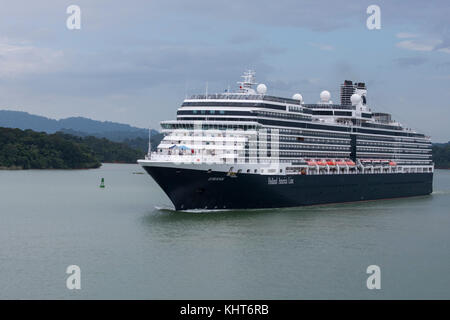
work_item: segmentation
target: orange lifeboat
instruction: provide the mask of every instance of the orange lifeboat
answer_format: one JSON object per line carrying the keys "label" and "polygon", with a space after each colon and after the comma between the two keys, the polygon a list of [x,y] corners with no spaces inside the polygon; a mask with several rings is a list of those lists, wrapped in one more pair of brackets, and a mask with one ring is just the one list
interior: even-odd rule
{"label": "orange lifeboat", "polygon": [[307,161],[307,164],[310,166],[316,166],[316,162],[314,161]]}
{"label": "orange lifeboat", "polygon": [[330,161],[327,161],[327,164],[330,166],[335,166],[336,164],[336,162],[332,160],[328,160]]}
{"label": "orange lifeboat", "polygon": [[340,160],[335,163],[340,166],[344,166],[347,164],[345,163],[347,162]]}
{"label": "orange lifeboat", "polygon": [[349,160],[350,161],[346,161],[346,164],[350,166],[355,166],[355,163],[353,161]]}
{"label": "orange lifeboat", "polygon": [[396,162],[392,161],[388,163],[390,164],[388,165],[392,166],[396,166],[397,165]]}
{"label": "orange lifeboat", "polygon": [[317,164],[320,166],[326,166],[327,163],[324,161],[317,161]]}

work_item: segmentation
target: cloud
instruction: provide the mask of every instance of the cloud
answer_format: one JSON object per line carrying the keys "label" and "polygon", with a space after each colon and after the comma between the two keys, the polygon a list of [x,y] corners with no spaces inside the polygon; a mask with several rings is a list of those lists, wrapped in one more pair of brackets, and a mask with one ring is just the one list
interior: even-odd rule
{"label": "cloud", "polygon": [[450,80],[450,74],[446,75],[439,75],[431,76],[430,78],[434,80]]}
{"label": "cloud", "polygon": [[[159,86],[170,87],[187,87],[191,90],[203,88],[207,80],[211,89],[225,87],[228,83],[234,83],[244,70],[248,68],[256,69],[259,74],[266,74],[271,71],[271,67],[262,61],[266,48],[249,48],[219,47],[208,45],[168,45],[161,44],[150,47],[109,50],[106,55],[103,51],[95,52],[70,52],[65,55],[65,63],[64,68],[56,68],[52,65],[43,63],[39,73],[31,73],[23,79],[21,84],[28,87],[37,94],[53,94],[73,96],[81,95],[85,97],[98,97],[108,95],[134,95]],[[53,72],[49,71],[52,66]],[[25,64],[20,65],[25,68]]]}
{"label": "cloud", "polygon": [[320,83],[320,79],[318,78],[309,78],[307,79],[285,80],[279,80],[281,79],[274,80],[270,80],[267,82],[269,89],[274,90],[276,90],[284,92],[295,92],[299,90],[304,90],[305,87],[309,87],[312,85],[314,86]]}
{"label": "cloud", "polygon": [[415,38],[419,37],[419,34],[403,32],[401,32],[396,34],[396,37],[401,39],[410,38]]}
{"label": "cloud", "polygon": [[251,34],[252,33],[238,33],[240,34],[236,34],[231,37],[230,42],[232,44],[248,44],[256,41],[261,39],[260,35],[259,35],[255,33]]}
{"label": "cloud", "polygon": [[[207,16],[217,22],[226,20],[228,22],[232,21],[269,26],[307,28],[311,30],[325,32],[352,26],[359,21],[363,21],[364,16],[361,17],[361,13],[365,13],[366,6],[358,0],[349,0],[344,2],[328,1],[325,4],[320,1],[303,1],[300,6],[298,0],[281,0],[277,1],[269,0],[260,0],[256,3],[252,1],[216,1],[204,0],[188,1],[180,0],[178,1],[167,1],[159,10],[178,10],[185,13],[197,16]],[[347,19],[350,17],[360,17],[356,19]]]}
{"label": "cloud", "polygon": [[415,51],[433,51],[435,47],[441,43],[442,43],[442,40],[436,39],[419,39],[415,40],[406,40],[398,42],[396,45],[399,48]]}
{"label": "cloud", "polygon": [[394,59],[394,63],[400,67],[405,67],[418,66],[423,64],[428,61],[427,60],[426,58],[422,57],[418,56],[420,57],[403,57]]}
{"label": "cloud", "polygon": [[436,51],[447,53],[450,53],[450,47],[445,47],[447,48],[440,48],[436,49],[435,47]]}
{"label": "cloud", "polygon": [[316,43],[309,43],[310,46],[315,47],[321,50],[326,51],[331,51],[335,49],[334,46],[328,44]]}
{"label": "cloud", "polygon": [[39,47],[24,43],[17,42],[15,43],[5,38],[0,40],[0,77],[18,77],[33,74],[48,73],[55,72],[62,69],[64,64],[64,55],[62,50],[55,50]]}
{"label": "cloud", "polygon": [[396,37],[400,39],[411,38],[416,38],[420,35],[417,34],[404,32],[401,32],[396,34]]}
{"label": "cloud", "polygon": [[358,70],[358,69],[354,64],[349,61],[341,60],[339,60],[334,63],[331,70],[336,78],[341,78],[357,80],[362,79],[361,74]]}
{"label": "cloud", "polygon": [[441,39],[433,38],[424,38],[419,34],[413,33],[401,32],[396,34],[396,37],[400,39],[411,39],[409,40],[405,40],[401,41],[396,44],[397,47],[409,50],[418,51],[437,51],[446,53],[450,53],[450,41],[448,35],[444,34]]}

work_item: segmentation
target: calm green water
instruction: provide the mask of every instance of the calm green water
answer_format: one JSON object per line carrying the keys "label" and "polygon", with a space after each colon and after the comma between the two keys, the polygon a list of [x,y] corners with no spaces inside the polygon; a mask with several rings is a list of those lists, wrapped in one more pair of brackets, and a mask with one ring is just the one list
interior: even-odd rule
{"label": "calm green water", "polygon": [[[170,202],[148,175],[132,174],[143,171],[136,165],[108,165],[100,169],[75,171],[0,171],[0,298],[15,299],[118,299],[186,299],[244,299],[363,298],[450,298],[450,171],[438,170],[435,175],[435,192],[430,196],[407,199],[277,210],[234,211],[206,213],[181,213],[158,209],[170,206]],[[81,267],[81,290],[67,290],[65,268],[72,263]],[[381,267],[381,290],[368,290],[366,286],[366,267],[372,263]],[[106,189],[98,188],[101,177],[105,177]]]}

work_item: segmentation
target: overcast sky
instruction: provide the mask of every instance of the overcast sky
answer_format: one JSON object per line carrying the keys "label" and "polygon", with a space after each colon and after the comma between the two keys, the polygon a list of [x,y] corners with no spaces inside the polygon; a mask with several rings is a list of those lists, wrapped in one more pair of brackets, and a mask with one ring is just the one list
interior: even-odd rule
{"label": "overcast sky", "polygon": [[[268,94],[289,97],[300,91],[308,104],[318,102],[320,90],[329,90],[334,101],[339,102],[339,85],[344,79],[367,82],[368,100],[371,109],[391,113],[403,124],[431,135],[435,142],[450,141],[450,1],[439,1],[289,0],[227,1],[205,0],[138,0],[134,1],[90,0],[72,0],[0,1],[0,109],[20,110],[53,118],[84,116],[99,120],[108,120],[159,129],[159,121],[175,118],[176,110],[186,95],[204,92],[207,81],[210,92],[223,92],[229,85],[233,89],[245,69],[256,69],[257,81],[267,84]],[[381,7],[381,30],[368,30],[366,26],[367,8],[371,3]],[[81,8],[81,30],[68,30],[66,8],[73,3]]]}

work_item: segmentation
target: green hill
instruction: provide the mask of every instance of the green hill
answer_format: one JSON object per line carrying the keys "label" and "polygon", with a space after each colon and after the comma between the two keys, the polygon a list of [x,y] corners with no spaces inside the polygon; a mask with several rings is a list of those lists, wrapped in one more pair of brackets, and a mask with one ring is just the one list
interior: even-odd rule
{"label": "green hill", "polygon": [[435,167],[439,169],[450,169],[450,143],[445,143],[447,144],[433,144],[432,150],[433,156],[433,160],[435,164]]}
{"label": "green hill", "polygon": [[80,137],[62,133],[58,132],[57,135],[63,137],[69,141],[87,146],[94,154],[97,159],[101,162],[131,163],[136,163],[138,159],[144,158],[146,151],[133,148],[129,146],[124,143],[121,143],[110,141],[105,138],[99,138],[92,136]]}
{"label": "green hill", "polygon": [[30,169],[70,169],[93,168],[98,168],[101,164],[90,148],[87,145],[69,140],[58,134],[50,134],[40,133],[29,130],[23,131],[19,129],[0,128],[0,167],[5,168]]}
{"label": "green hill", "polygon": [[134,149],[124,144],[113,142],[103,138],[87,137],[78,137],[63,133],[47,134],[43,132],[37,132],[30,130],[25,130],[5,128],[0,128],[0,168],[5,169],[68,169],[97,168],[101,166],[101,162],[109,162],[136,163],[136,160],[143,157],[145,153],[142,151]]}

